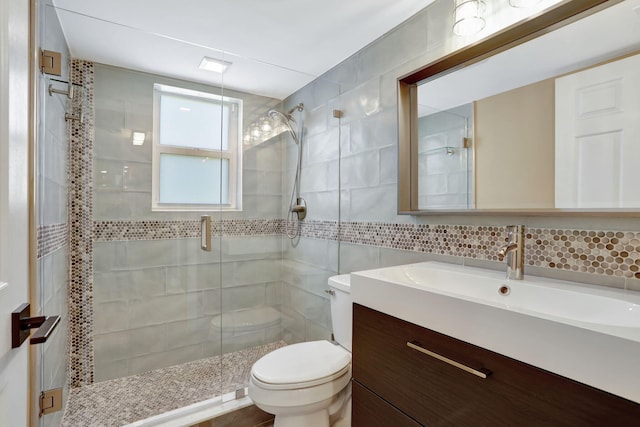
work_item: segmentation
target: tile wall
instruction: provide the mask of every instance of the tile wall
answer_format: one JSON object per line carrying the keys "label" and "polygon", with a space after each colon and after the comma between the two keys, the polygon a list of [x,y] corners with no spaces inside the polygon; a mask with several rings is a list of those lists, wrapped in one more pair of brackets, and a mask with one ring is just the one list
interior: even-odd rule
{"label": "tile wall", "polygon": [[[302,125],[300,195],[306,202],[308,208],[306,218],[301,223],[294,220],[300,235],[292,240],[283,235],[284,259],[282,275],[283,285],[282,311],[283,315],[283,339],[289,343],[331,338],[331,325],[329,301],[326,293],[328,277],[337,274],[339,245],[336,239],[339,216],[339,164],[341,131],[338,119],[334,118],[328,102],[339,95],[339,87],[328,79],[319,79],[290,98],[282,109],[287,110],[300,102],[305,104],[304,113],[295,116]],[[294,144],[290,138],[286,138],[283,165],[283,193],[281,218],[287,218],[293,187],[299,147]]]}
{"label": "tile wall", "polygon": [[[339,273],[390,265],[433,259],[497,269],[506,268],[495,257],[495,248],[504,237],[504,224],[525,224],[527,231],[527,271],[533,274],[630,289],[639,289],[638,261],[640,221],[632,218],[586,215],[570,216],[456,215],[410,216],[397,214],[397,79],[424,65],[433,61],[472,41],[457,38],[451,34],[453,2],[438,0],[412,18],[344,61],[285,101],[287,106],[316,97],[330,81],[332,96],[318,97],[313,110],[305,116],[306,125],[315,137],[307,140],[307,152],[328,148],[316,141],[340,140],[340,147],[334,147],[334,163],[339,157],[339,170],[332,170],[324,175],[308,164],[303,170],[302,190],[314,193],[317,185],[338,185],[339,201],[330,196],[318,203],[309,203],[310,213],[322,205],[339,205],[338,234],[326,228],[318,236],[339,236]],[[300,259],[312,259],[325,250],[323,244],[314,238],[314,244],[297,246],[294,256]],[[334,108],[343,111],[342,119],[332,118]],[[316,228],[307,223],[307,230]],[[513,22],[506,19],[500,25]]]}

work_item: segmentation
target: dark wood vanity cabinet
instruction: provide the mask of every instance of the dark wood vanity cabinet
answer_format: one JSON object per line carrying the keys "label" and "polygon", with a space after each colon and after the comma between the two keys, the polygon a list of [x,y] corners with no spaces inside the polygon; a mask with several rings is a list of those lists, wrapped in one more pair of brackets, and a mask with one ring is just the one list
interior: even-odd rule
{"label": "dark wood vanity cabinet", "polygon": [[353,426],[410,426],[415,425],[438,426],[596,426],[600,427],[640,426],[640,405],[619,397],[479,347],[404,321],[354,303],[353,342]]}

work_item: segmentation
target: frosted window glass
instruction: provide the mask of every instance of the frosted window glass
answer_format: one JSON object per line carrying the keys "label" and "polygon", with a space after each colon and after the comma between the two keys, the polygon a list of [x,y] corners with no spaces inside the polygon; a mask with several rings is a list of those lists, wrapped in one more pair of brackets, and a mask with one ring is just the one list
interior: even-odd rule
{"label": "frosted window glass", "polygon": [[220,102],[171,94],[162,93],[160,103],[160,144],[174,146],[221,150],[228,150],[228,140],[229,106],[223,106]]}
{"label": "frosted window glass", "polygon": [[209,158],[183,155],[165,154],[160,154],[160,186],[159,203],[186,204],[229,204],[229,159]]}

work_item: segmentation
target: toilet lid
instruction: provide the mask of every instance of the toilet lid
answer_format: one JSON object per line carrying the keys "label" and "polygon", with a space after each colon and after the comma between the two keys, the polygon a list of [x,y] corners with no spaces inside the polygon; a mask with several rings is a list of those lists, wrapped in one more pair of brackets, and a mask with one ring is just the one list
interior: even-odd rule
{"label": "toilet lid", "polygon": [[351,360],[351,354],[343,348],[326,341],[315,341],[295,344],[280,348],[264,356],[253,365],[252,375],[263,383],[274,384],[290,384],[305,383],[331,376],[344,370],[349,364]]}

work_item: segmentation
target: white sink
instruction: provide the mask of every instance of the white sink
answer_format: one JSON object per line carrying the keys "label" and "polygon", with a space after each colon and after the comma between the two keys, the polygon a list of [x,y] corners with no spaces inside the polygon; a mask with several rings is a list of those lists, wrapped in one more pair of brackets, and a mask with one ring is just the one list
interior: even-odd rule
{"label": "white sink", "polygon": [[507,281],[504,273],[481,269],[434,262],[421,263],[373,270],[367,273],[373,276],[377,273],[384,280],[407,286],[413,286],[437,293],[557,321],[569,323],[591,329],[603,331],[626,338],[640,341],[640,294],[613,289],[605,289],[601,287],[529,276],[523,280]]}
{"label": "white sink", "polygon": [[637,361],[640,356],[640,293],[525,275],[525,280],[506,280],[504,272],[433,262],[426,262],[351,273],[351,291],[354,302],[508,356],[627,398],[640,403],[640,365]]}

